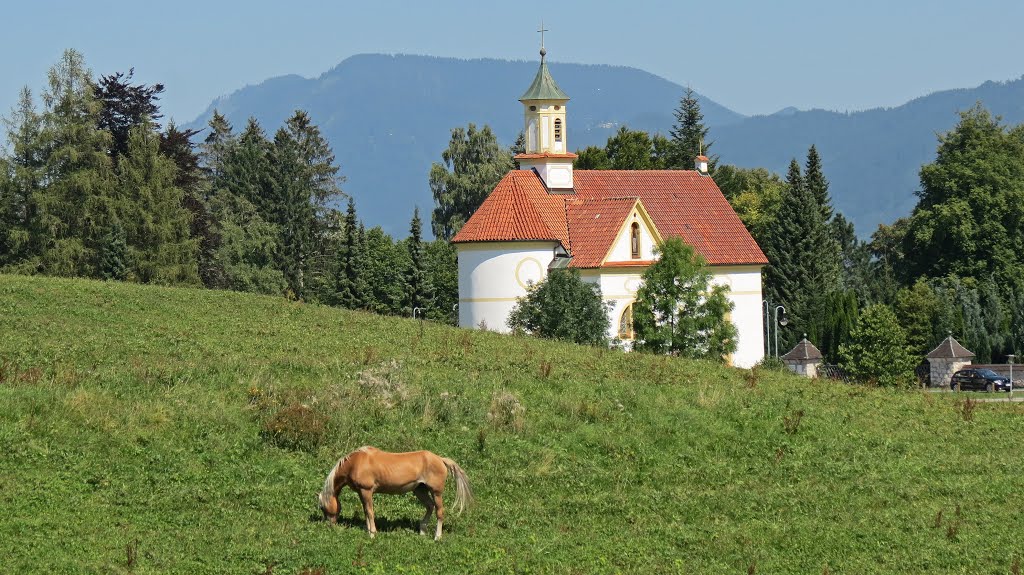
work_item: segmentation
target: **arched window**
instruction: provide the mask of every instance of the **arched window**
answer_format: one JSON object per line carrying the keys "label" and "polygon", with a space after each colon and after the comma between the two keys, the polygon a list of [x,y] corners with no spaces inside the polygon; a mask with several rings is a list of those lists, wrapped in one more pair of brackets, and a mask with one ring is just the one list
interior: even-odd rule
{"label": "arched window", "polygon": [[618,330],[618,337],[623,340],[631,340],[634,338],[633,323],[633,304],[629,303],[625,308],[620,316]]}
{"label": "arched window", "polygon": [[640,227],[638,223],[634,222],[631,226],[631,255],[632,259],[640,259]]}
{"label": "arched window", "polygon": [[557,143],[562,141],[562,119],[555,119],[554,124],[554,139]]}

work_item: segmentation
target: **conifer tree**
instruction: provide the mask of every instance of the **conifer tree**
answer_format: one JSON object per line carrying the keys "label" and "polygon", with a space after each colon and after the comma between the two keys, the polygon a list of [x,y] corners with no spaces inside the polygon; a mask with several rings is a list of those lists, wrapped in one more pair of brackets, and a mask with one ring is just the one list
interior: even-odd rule
{"label": "conifer tree", "polygon": [[359,236],[360,232],[354,200],[350,196],[343,224],[342,243],[338,252],[339,259],[336,274],[336,282],[334,304],[351,309],[359,309],[364,307],[363,291],[359,289],[360,264],[359,257],[360,245]]}
{"label": "conifer tree", "polygon": [[45,246],[33,241],[40,238],[38,227],[38,205],[43,188],[44,166],[46,149],[42,135],[43,119],[37,111],[29,88],[22,88],[19,100],[10,117],[5,117],[3,123],[7,133],[9,156],[0,160],[0,224],[4,229],[0,237],[0,266],[16,264],[40,255]]}
{"label": "conifer tree", "polygon": [[80,53],[68,49],[49,73],[47,89],[43,93],[44,112],[41,130],[42,178],[49,185],[37,194],[33,244],[39,247],[39,269],[45,273],[55,275],[98,277],[101,246],[114,221],[117,208],[113,199],[114,176],[108,151],[112,140],[108,131],[98,129],[99,103],[94,99],[92,79]]}
{"label": "conifer tree", "polygon": [[422,240],[422,224],[419,216],[418,207],[416,207],[410,225],[410,235],[406,243],[409,261],[404,275],[405,297],[405,307],[411,315],[416,308],[421,308],[421,313],[425,313],[427,308],[432,302],[432,290],[429,284],[426,270]]}
{"label": "conifer tree", "polygon": [[100,278],[108,280],[124,281],[129,278],[128,249],[124,230],[119,222],[115,221],[104,237],[100,268]]}
{"label": "conifer tree", "polygon": [[159,153],[159,135],[150,126],[140,125],[131,129],[127,148],[117,165],[117,178],[119,213],[129,251],[132,275],[140,282],[174,285],[199,283],[197,253],[198,241],[190,235],[192,216],[184,206],[182,190],[174,185],[177,169],[173,161]]}
{"label": "conifer tree", "polygon": [[458,283],[458,270],[457,251],[454,245],[449,242],[437,239],[426,243],[424,253],[426,261],[427,278],[428,284],[433,288],[433,303],[428,310],[427,317],[432,320],[457,325]]}
{"label": "conifer tree", "polygon": [[815,145],[812,144],[809,149],[806,160],[803,180],[805,185],[813,196],[820,208],[823,222],[828,223],[832,220],[833,212],[830,195],[828,191],[829,184],[823,173],[821,159]]}
{"label": "conifer tree", "polygon": [[787,175],[787,184],[777,218],[765,233],[764,249],[769,262],[764,271],[766,299],[773,305],[784,305],[790,320],[788,328],[780,332],[780,344],[788,348],[797,342],[797,334],[806,333],[811,341],[820,341],[824,303],[831,292],[839,288],[838,247],[826,226],[816,200],[805,185],[798,162],[792,159]]}
{"label": "conifer tree", "polygon": [[700,104],[695,92],[689,86],[680,101],[679,107],[675,111],[675,123],[670,131],[671,152],[666,165],[670,169],[692,169],[697,155],[704,155],[709,157],[709,172],[713,174],[719,158],[709,154],[708,151],[713,143],[708,137],[709,129],[704,124]]}

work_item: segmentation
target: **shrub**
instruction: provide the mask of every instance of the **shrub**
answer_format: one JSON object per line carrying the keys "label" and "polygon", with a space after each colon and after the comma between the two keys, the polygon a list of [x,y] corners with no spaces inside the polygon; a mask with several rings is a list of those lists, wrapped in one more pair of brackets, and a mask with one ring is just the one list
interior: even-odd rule
{"label": "shrub", "polygon": [[278,410],[275,415],[264,423],[262,431],[262,436],[275,446],[286,449],[313,452],[324,442],[328,421],[328,417],[301,403],[293,403]]}

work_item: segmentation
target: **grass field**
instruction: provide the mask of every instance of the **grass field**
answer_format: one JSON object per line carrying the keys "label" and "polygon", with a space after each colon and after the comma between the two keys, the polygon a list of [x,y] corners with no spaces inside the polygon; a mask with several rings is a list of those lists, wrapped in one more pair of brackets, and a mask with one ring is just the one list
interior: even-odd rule
{"label": "grass field", "polygon": [[[1024,421],[1022,404],[972,403],[963,396],[848,386],[662,357],[604,351],[225,292],[182,290],[86,281],[0,276],[0,572],[7,573],[764,573],[1014,573],[1024,554],[1024,496],[1021,486]],[[355,493],[343,491],[341,524],[333,529],[321,521],[313,498],[338,457],[366,443],[390,450],[428,449],[456,460],[469,473],[477,504],[448,523],[439,544],[413,531],[422,509],[412,496],[377,496],[378,538],[368,539]]]}

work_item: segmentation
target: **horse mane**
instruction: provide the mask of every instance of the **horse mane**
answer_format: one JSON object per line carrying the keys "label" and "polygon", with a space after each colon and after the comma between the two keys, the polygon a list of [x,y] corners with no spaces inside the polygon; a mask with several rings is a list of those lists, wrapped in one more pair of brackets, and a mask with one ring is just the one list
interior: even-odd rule
{"label": "horse mane", "polygon": [[340,459],[338,461],[325,478],[322,490],[319,496],[321,507],[326,507],[327,503],[334,494],[334,484],[337,473],[342,466],[347,462],[352,455],[358,452],[365,452],[376,449],[374,447],[366,445],[359,448]]}

